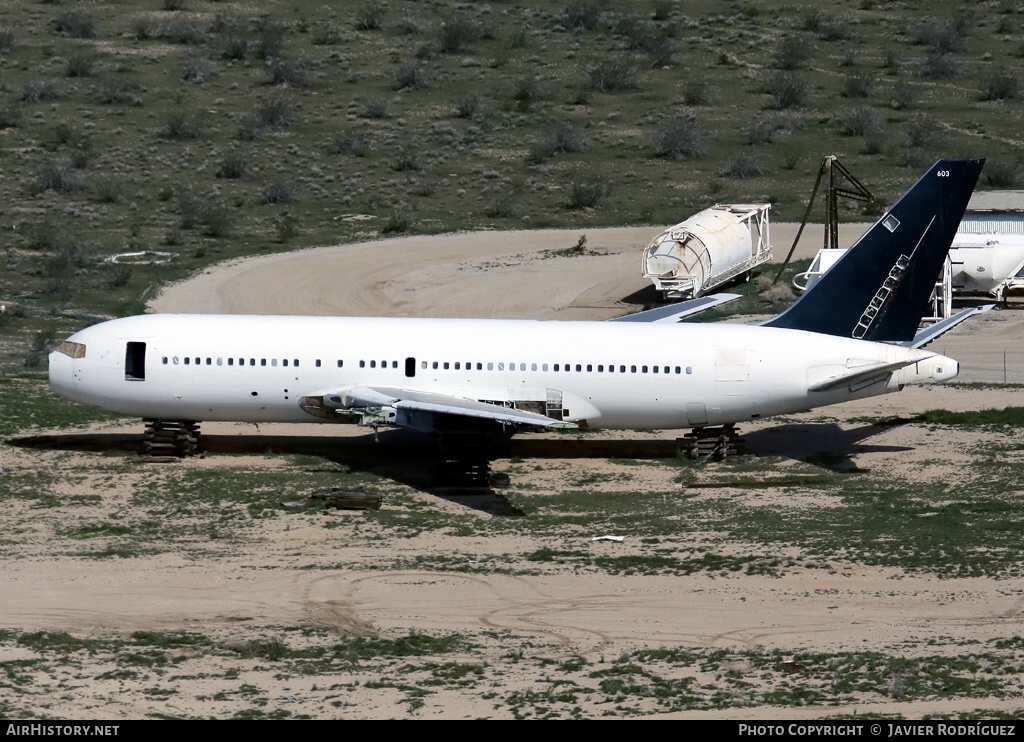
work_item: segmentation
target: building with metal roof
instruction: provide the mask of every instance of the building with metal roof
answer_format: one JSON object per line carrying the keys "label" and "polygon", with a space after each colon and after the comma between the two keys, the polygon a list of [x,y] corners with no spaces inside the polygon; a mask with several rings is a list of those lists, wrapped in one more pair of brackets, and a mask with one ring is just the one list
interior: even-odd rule
{"label": "building with metal roof", "polygon": [[970,200],[965,214],[958,229],[958,233],[985,233],[1024,234],[1024,190],[998,190],[996,191],[975,191]]}

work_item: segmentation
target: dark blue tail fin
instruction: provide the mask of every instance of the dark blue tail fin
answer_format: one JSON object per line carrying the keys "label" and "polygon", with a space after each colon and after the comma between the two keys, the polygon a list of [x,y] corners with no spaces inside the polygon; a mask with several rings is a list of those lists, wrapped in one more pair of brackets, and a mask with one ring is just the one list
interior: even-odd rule
{"label": "dark blue tail fin", "polygon": [[907,341],[913,338],[925,313],[948,251],[984,164],[984,159],[946,159],[937,162],[823,276],[790,307],[764,325],[876,341]]}

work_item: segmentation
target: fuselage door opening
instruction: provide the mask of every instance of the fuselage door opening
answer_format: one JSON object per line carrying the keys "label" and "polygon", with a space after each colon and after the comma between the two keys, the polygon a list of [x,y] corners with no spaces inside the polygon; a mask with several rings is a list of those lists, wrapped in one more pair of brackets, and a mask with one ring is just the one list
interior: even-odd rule
{"label": "fuselage door opening", "polygon": [[131,381],[140,381],[145,380],[146,342],[129,341],[126,345],[125,358],[125,379]]}

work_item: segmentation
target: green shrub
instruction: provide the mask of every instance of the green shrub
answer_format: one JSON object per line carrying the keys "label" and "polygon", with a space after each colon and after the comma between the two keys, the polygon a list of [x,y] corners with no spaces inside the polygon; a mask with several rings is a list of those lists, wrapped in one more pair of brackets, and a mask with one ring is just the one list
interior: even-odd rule
{"label": "green shrub", "polygon": [[16,128],[20,126],[22,122],[22,113],[20,109],[13,105],[6,105],[0,104],[0,129],[12,128]]}
{"label": "green shrub", "polygon": [[98,35],[98,27],[96,21],[90,14],[78,11],[69,11],[59,14],[52,22],[52,26],[55,33],[64,36],[82,39],[92,39]]}
{"label": "green shrub", "polygon": [[638,68],[629,62],[622,60],[607,60],[590,69],[588,73],[590,89],[599,92],[622,92],[639,89],[640,85]]}
{"label": "green shrub", "polygon": [[773,60],[773,65],[776,69],[791,71],[801,69],[806,66],[813,54],[813,43],[806,35],[794,34],[783,37],[778,43]]}
{"label": "green shrub", "polygon": [[593,175],[586,177],[577,174],[570,179],[568,187],[569,193],[568,207],[575,210],[584,209],[593,209],[599,207],[611,191],[610,183],[601,177]]}
{"label": "green shrub", "polygon": [[175,109],[167,114],[161,129],[161,135],[165,138],[177,141],[195,140],[201,137],[204,131],[203,123],[199,115],[194,111]]}
{"label": "green shrub", "polygon": [[435,38],[438,52],[442,54],[458,54],[464,52],[468,46],[479,38],[480,30],[475,23],[465,18],[457,16],[453,16],[442,22],[437,29]]}
{"label": "green shrub", "polygon": [[298,184],[292,180],[286,179],[279,179],[266,182],[261,190],[262,203],[271,205],[292,203],[298,199],[300,191]]}
{"label": "green shrub", "polygon": [[861,106],[848,111],[843,118],[843,133],[850,136],[868,136],[884,130],[886,121],[882,115],[870,107],[866,106]]}
{"label": "green shrub", "polygon": [[1016,187],[1020,168],[1020,162],[1011,162],[988,159],[985,164],[982,175],[985,183],[993,188],[1008,189],[1012,189]]}
{"label": "green shrub", "polygon": [[161,26],[159,20],[153,16],[146,14],[133,17],[129,24],[129,28],[133,37],[138,40],[146,40],[154,38],[159,35]]}
{"label": "green shrub", "polygon": [[785,109],[804,106],[806,98],[806,83],[804,77],[799,73],[787,71],[770,71],[764,77],[764,90],[773,99],[775,109]]}
{"label": "green shrub", "polygon": [[63,86],[59,80],[54,78],[48,78],[46,79],[34,79],[26,82],[22,90],[21,97],[21,101],[29,103],[35,103],[45,101],[53,101],[62,99],[65,95]]}
{"label": "green shrub", "polygon": [[540,163],[559,153],[574,153],[586,151],[589,143],[580,129],[570,122],[563,122],[555,126],[536,144],[531,149],[527,158],[528,162],[535,164]]}
{"label": "green shrub", "polygon": [[843,95],[848,98],[863,98],[868,97],[872,94],[875,84],[875,80],[872,74],[865,72],[855,72],[846,76],[843,87]]}
{"label": "green shrub", "polygon": [[285,42],[286,28],[273,20],[268,16],[260,16],[255,25],[256,38],[254,43],[249,46],[249,50],[256,59],[267,61],[283,57]]}
{"label": "green shrub", "polygon": [[792,112],[778,111],[758,114],[755,119],[744,127],[747,143],[752,144],[764,144],[773,142],[779,132],[795,132],[804,128],[804,121]]}
{"label": "green shrub", "polygon": [[376,97],[367,101],[364,108],[366,118],[375,119],[386,119],[390,114],[390,109],[391,105],[389,100],[384,97]]}
{"label": "green shrub", "polygon": [[267,73],[270,83],[276,85],[286,85],[298,87],[304,87],[310,84],[310,78],[304,61],[282,57],[273,57],[267,64]]}
{"label": "green shrub", "polygon": [[931,53],[922,66],[919,75],[923,80],[946,80],[958,78],[962,73],[961,65],[952,53]]}
{"label": "green shrub", "polygon": [[96,57],[92,54],[88,52],[76,52],[68,57],[65,63],[64,68],[66,77],[79,78],[92,76],[96,67]]}
{"label": "green shrub", "polygon": [[684,103],[689,106],[696,106],[707,105],[713,102],[715,95],[715,91],[712,85],[706,81],[700,80],[689,80],[684,83],[682,95]]}
{"label": "green shrub", "polygon": [[399,151],[395,161],[392,166],[395,171],[402,172],[420,172],[426,168],[423,156],[416,148],[410,147],[403,147]]}
{"label": "green shrub", "polygon": [[195,46],[202,44],[206,38],[206,33],[203,27],[193,19],[186,17],[176,17],[160,25],[159,38],[174,43]]}
{"label": "green shrub", "polygon": [[603,15],[606,4],[603,0],[568,0],[563,10],[563,17],[566,24],[570,29],[585,30],[594,30],[603,22]]}
{"label": "green shrub", "polygon": [[216,174],[218,178],[233,180],[242,179],[247,175],[250,167],[250,159],[240,153],[236,150],[232,150],[225,154],[217,170]]}
{"label": "green shrub", "polygon": [[1019,75],[1011,72],[1002,67],[990,73],[983,79],[981,100],[1007,100],[1016,98],[1020,90],[1020,82]]}
{"label": "green shrub", "polygon": [[427,69],[421,64],[414,60],[408,60],[401,64],[396,74],[395,83],[394,87],[398,90],[423,90],[428,89],[431,85],[431,77]]}
{"label": "green shrub", "polygon": [[0,54],[5,54],[10,52],[14,47],[16,38],[13,30],[6,26],[0,26]]}
{"label": "green shrub", "polygon": [[205,82],[217,75],[218,71],[217,64],[212,60],[204,56],[198,55],[190,55],[185,57],[182,63],[182,71],[181,76],[182,80],[190,82],[201,83]]}
{"label": "green shrub", "polygon": [[102,104],[126,104],[136,106],[142,105],[141,86],[134,82],[120,78],[108,78],[99,80],[94,89],[97,100]]}
{"label": "green shrub", "polygon": [[481,107],[481,97],[476,93],[473,92],[462,95],[456,102],[455,107],[456,116],[460,118],[471,118],[480,113]]}
{"label": "green shrub", "polygon": [[739,179],[743,179],[757,177],[763,174],[764,170],[764,166],[761,158],[756,155],[746,153],[742,153],[728,162],[721,173],[724,176]]}
{"label": "green shrub", "polygon": [[64,157],[63,158],[49,159],[42,163],[37,171],[33,192],[38,193],[46,191],[53,191],[59,193],[69,193],[81,189],[84,183],[82,176],[72,166],[70,161]]}
{"label": "green shrub", "polygon": [[356,156],[360,157],[365,155],[367,147],[362,138],[347,132],[335,132],[332,137],[327,146],[327,150],[332,154],[348,156]]}
{"label": "green shrub", "polygon": [[384,18],[386,14],[386,4],[380,0],[368,0],[357,10],[353,24],[356,29],[362,31],[368,31],[379,30],[382,26]]}
{"label": "green shrub", "polygon": [[703,130],[693,118],[682,118],[674,121],[658,134],[654,145],[657,155],[663,158],[676,161],[703,158],[707,152],[706,136]]}

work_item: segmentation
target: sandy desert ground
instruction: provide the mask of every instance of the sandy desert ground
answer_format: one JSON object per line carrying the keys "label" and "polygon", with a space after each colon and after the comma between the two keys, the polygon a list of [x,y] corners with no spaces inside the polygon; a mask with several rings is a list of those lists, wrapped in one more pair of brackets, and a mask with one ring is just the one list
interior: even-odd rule
{"label": "sandy desert ground", "polygon": [[[53,474],[39,497],[58,497],[69,506],[44,508],[30,497],[16,498],[0,519],[5,531],[0,589],[0,667],[7,672],[0,716],[88,719],[303,716],[318,718],[652,718],[808,719],[871,715],[893,717],[1020,715],[1022,699],[1024,581],[1015,568],[993,576],[951,576],[857,561],[856,554],[823,570],[788,552],[789,566],[767,572],[703,569],[686,574],[630,573],[592,567],[603,559],[643,555],[650,546],[641,527],[612,542],[596,526],[538,531],[510,527],[499,505],[521,496],[558,498],[569,482],[589,482],[595,495],[624,495],[616,506],[628,509],[632,491],[691,498],[755,498],[781,511],[802,506],[790,486],[683,492],[679,468],[659,461],[673,447],[673,433],[600,433],[584,441],[524,436],[513,458],[495,461],[495,471],[510,473],[511,487],[486,501],[442,496],[398,478],[384,489],[383,521],[359,511],[253,518],[223,526],[231,538],[173,536],[211,528],[170,490],[158,519],[176,547],[88,558],[68,535],[72,523],[118,523],[139,493],[225,470],[265,471],[269,482],[287,457],[330,441],[349,451],[380,450],[366,431],[309,426],[204,425],[212,444],[205,457],[163,467],[125,465],[140,424],[128,421],[94,426],[51,446],[2,445],[0,463],[8,485],[44,471]],[[640,249],[655,229],[586,230],[588,256],[557,256],[584,232],[571,230],[406,237],[226,263],[166,290],[151,304],[154,311],[533,317],[540,319],[604,319],[639,307],[651,294],[640,274]],[[941,431],[927,425],[875,425],[870,422],[940,408],[965,411],[1021,405],[1021,389],[999,386],[1009,357],[1008,381],[1024,381],[1015,353],[1024,335],[1024,316],[1014,307],[991,312],[942,339],[937,349],[961,360],[962,378],[996,385],[932,387],[744,427],[749,453],[799,477],[814,476],[814,460],[836,461],[884,477],[916,472],[923,485],[961,476],[961,464],[987,442],[997,448],[1012,445],[1012,431]],[[929,692],[907,693],[931,658],[981,657],[961,670],[971,690],[947,683]],[[722,555],[744,547],[720,538],[715,525],[680,523],[678,534],[660,534],[661,545],[682,554],[711,542]],[[875,688],[846,683],[839,667],[848,655],[883,664]],[[585,565],[529,557],[563,549],[590,556]],[[455,642],[405,654],[393,642],[417,643],[426,637]],[[772,225],[777,256],[792,242],[793,225]],[[690,476],[708,484],[723,476],[712,462]],[[796,254],[812,256],[821,233],[808,231]],[[449,528],[409,527],[417,512]],[[401,441],[392,449],[400,459],[409,451]],[[28,430],[25,437],[43,439],[48,431]]]}

